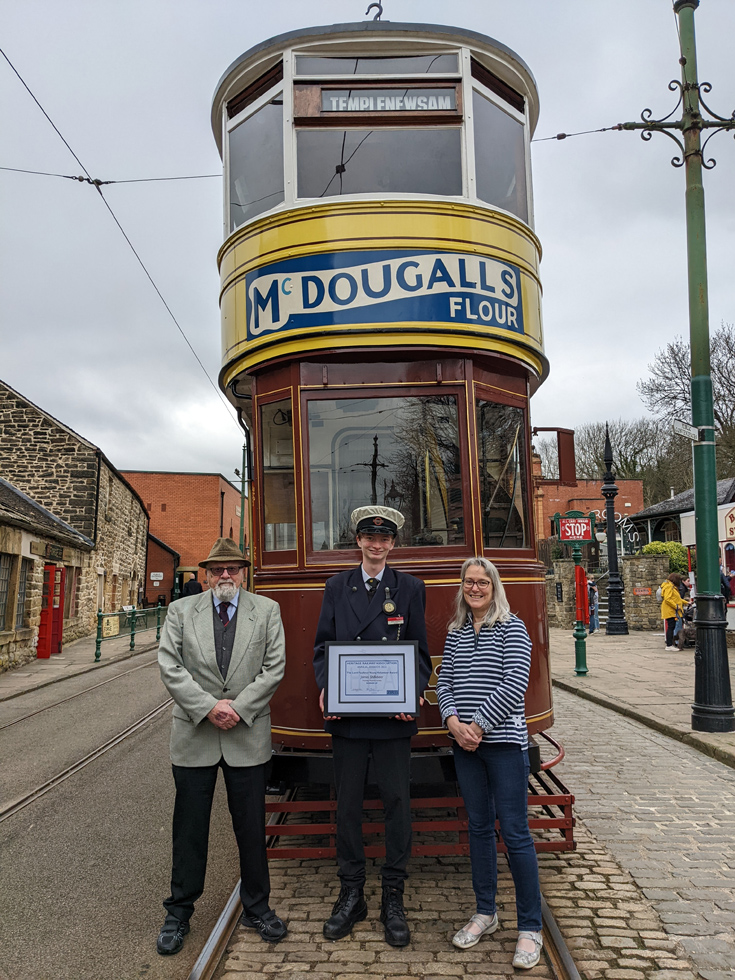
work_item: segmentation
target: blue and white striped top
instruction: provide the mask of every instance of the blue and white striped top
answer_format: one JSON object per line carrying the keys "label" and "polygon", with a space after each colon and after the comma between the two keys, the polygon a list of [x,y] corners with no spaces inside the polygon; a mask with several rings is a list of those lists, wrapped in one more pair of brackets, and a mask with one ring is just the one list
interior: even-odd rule
{"label": "blue and white striped top", "polygon": [[524,698],[529,679],[532,645],[524,623],[515,615],[505,622],[496,622],[491,629],[484,624],[476,634],[470,613],[465,626],[449,633],[447,637],[436,690],[442,720],[455,713],[461,722],[468,724],[473,721],[484,730],[483,742],[511,742],[526,747],[528,743]]}

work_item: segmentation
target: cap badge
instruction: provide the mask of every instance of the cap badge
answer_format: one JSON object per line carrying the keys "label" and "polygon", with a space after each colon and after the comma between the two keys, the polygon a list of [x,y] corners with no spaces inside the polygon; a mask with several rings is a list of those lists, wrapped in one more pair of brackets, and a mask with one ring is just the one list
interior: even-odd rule
{"label": "cap badge", "polygon": [[377,516],[373,518],[373,524],[378,526],[383,524],[384,523],[383,518]]}

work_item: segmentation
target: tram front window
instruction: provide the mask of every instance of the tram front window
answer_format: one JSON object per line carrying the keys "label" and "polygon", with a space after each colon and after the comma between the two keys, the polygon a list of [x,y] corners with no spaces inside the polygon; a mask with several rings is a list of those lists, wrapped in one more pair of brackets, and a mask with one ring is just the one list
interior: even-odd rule
{"label": "tram front window", "polygon": [[524,411],[520,408],[479,400],[476,407],[479,471],[483,536],[485,548],[531,548],[528,518],[526,458],[526,435]]}
{"label": "tram front window", "polygon": [[353,548],[355,541],[349,518],[356,507],[373,504],[395,507],[405,516],[405,525],[398,538],[402,546],[432,546],[463,545],[465,540],[461,483],[457,399],[451,395],[438,397],[313,400],[308,403],[309,452],[311,491],[312,545],[314,551]]}
{"label": "tram front window", "polygon": [[263,478],[264,542],[264,551],[280,551],[296,549],[295,490],[292,410],[290,398],[261,406],[261,431]]}
{"label": "tram front window", "polygon": [[231,231],[243,224],[247,220],[272,208],[284,200],[283,156],[283,96],[279,95],[232,129],[229,135],[230,214],[229,219]]}
{"label": "tram front window", "polygon": [[461,137],[459,128],[446,128],[430,129],[357,129],[303,130],[297,133],[298,195],[302,198],[319,198],[350,194],[379,193],[420,193],[447,196],[460,196],[462,192]]}

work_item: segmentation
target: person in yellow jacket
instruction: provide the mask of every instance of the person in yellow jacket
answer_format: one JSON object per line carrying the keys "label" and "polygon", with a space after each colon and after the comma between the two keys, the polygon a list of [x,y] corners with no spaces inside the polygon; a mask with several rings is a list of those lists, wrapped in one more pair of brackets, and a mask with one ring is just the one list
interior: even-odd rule
{"label": "person in yellow jacket", "polygon": [[661,616],[665,623],[666,651],[678,651],[674,641],[674,632],[677,616],[682,615],[684,605],[689,602],[680,595],[680,587],[683,581],[678,573],[671,573],[661,586]]}

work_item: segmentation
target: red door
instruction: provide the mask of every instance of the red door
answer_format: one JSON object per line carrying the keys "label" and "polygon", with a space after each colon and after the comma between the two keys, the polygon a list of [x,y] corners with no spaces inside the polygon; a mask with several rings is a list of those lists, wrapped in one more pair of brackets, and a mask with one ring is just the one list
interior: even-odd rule
{"label": "red door", "polygon": [[43,579],[42,604],[37,651],[37,658],[48,658],[51,652],[53,607],[56,566],[47,563],[44,567]]}
{"label": "red door", "polygon": [[61,652],[63,640],[63,621],[65,590],[65,580],[66,570],[64,566],[55,568],[52,610],[51,637],[51,654],[57,654]]}

